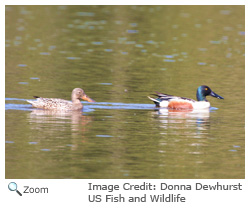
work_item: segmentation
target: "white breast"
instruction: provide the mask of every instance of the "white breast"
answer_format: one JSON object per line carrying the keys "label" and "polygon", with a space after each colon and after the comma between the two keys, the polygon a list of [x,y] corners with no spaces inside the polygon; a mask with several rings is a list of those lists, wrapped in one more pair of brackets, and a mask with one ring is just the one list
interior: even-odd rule
{"label": "white breast", "polygon": [[193,103],[193,108],[196,109],[202,109],[209,108],[210,107],[210,103],[205,101],[198,101]]}

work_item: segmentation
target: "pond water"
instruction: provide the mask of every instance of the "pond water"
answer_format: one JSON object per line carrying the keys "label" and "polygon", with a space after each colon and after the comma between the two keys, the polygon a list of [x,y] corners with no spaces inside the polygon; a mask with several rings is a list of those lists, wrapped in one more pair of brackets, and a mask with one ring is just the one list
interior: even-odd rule
{"label": "pond water", "polygon": [[[6,178],[151,178],[245,178],[245,19],[244,6],[6,6],[6,81],[5,144]],[[195,99],[197,87],[201,85],[208,85],[225,100],[208,97],[212,107],[206,111],[177,111],[155,108],[154,104],[146,97],[156,91]],[[33,96],[52,97],[70,100],[72,89],[77,87],[83,88],[87,95],[94,99],[95,103],[83,102],[84,108],[82,112],[56,112],[34,109],[25,100],[32,100]]]}

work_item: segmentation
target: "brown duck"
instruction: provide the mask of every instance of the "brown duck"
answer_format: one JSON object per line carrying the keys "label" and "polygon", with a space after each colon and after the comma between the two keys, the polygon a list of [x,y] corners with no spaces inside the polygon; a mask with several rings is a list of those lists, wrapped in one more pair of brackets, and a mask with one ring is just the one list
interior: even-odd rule
{"label": "brown duck", "polygon": [[34,101],[27,100],[27,102],[31,103],[33,107],[38,108],[50,110],[81,110],[83,107],[82,102],[81,104],[80,99],[85,100],[89,102],[95,102],[95,101],[86,95],[84,91],[80,88],[75,88],[72,92],[71,97],[72,101],[73,102],[62,99],[54,98],[44,98],[36,96],[33,96],[38,99]]}

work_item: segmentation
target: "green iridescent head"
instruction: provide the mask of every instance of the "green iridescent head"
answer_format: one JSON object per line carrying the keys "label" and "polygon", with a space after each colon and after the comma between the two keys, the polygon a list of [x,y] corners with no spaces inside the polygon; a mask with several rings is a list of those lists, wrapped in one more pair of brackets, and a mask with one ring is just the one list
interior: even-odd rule
{"label": "green iridescent head", "polygon": [[211,96],[215,97],[219,99],[224,99],[224,98],[220,96],[211,90],[208,86],[204,85],[203,85],[199,87],[198,87],[196,95],[198,101],[207,101],[206,98],[206,96]]}

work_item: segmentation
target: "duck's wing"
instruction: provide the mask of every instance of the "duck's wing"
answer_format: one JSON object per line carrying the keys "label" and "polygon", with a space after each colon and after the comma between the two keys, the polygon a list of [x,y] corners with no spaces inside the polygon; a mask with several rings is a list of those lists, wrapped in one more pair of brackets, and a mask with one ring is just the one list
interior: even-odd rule
{"label": "duck's wing", "polygon": [[152,94],[158,97],[157,99],[163,101],[179,100],[185,100],[195,102],[195,100],[188,98],[176,96],[171,95],[162,93],[156,92],[156,94]]}
{"label": "duck's wing", "polygon": [[55,98],[44,98],[36,96],[34,96],[34,98],[38,98],[34,101],[27,100],[27,102],[31,103],[33,106],[33,107],[45,109],[55,109],[69,107],[73,104],[71,102],[66,100]]}

